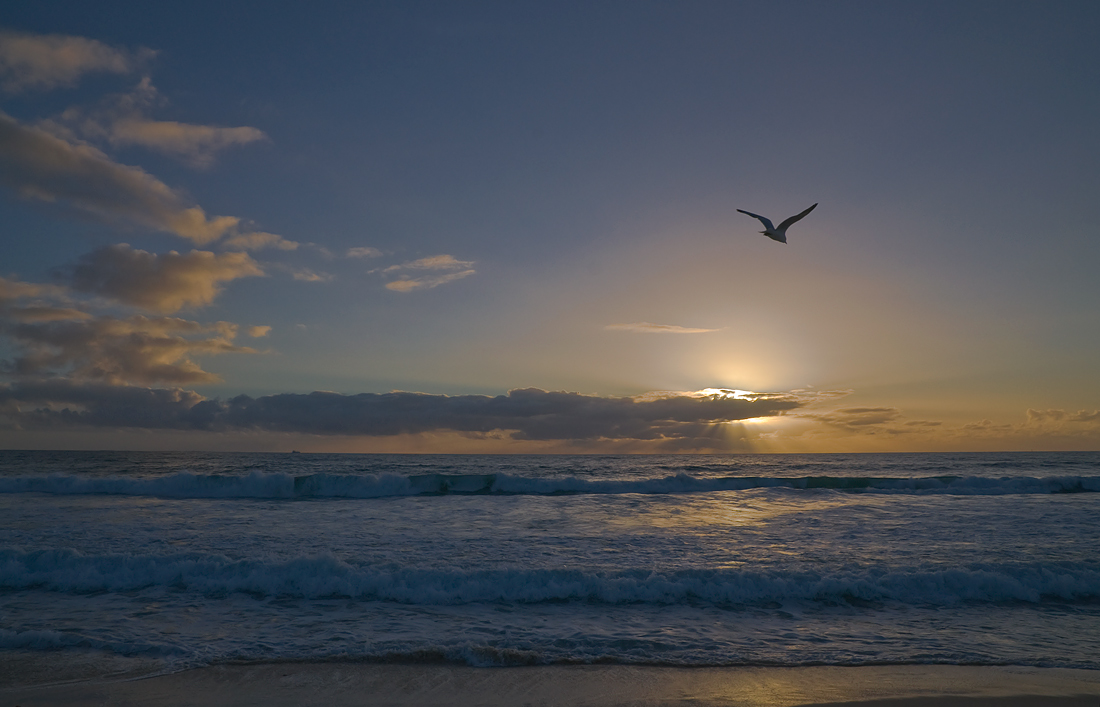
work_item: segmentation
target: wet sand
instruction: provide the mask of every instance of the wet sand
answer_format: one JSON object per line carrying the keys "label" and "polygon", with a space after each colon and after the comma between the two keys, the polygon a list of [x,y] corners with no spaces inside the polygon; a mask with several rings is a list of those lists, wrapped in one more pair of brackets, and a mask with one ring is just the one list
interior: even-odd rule
{"label": "wet sand", "polygon": [[765,668],[669,668],[622,666],[569,666],[494,668],[343,663],[278,663],[218,666],[141,679],[79,681],[62,684],[0,688],[0,704],[23,707],[117,707],[130,706],[179,707],[197,705],[208,707],[251,705],[273,707],[378,705],[407,706],[577,706],[660,705],[793,707],[797,705],[864,705],[868,707],[1040,707],[1100,707],[1100,671],[1000,667],[916,666]]}

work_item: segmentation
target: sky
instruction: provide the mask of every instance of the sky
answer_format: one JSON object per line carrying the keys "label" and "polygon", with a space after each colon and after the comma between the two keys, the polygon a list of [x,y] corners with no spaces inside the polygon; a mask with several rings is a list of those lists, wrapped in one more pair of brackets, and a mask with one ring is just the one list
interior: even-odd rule
{"label": "sky", "polygon": [[[142,3],[107,1],[17,3],[0,18],[0,448],[388,452],[558,453],[1100,450],[1100,29],[1096,2],[579,2]],[[779,220],[820,204],[778,244],[738,208]]]}

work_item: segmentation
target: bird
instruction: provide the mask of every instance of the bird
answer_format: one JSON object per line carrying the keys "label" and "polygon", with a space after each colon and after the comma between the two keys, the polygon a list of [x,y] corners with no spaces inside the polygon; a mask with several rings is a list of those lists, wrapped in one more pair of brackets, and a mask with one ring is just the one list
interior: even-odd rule
{"label": "bird", "polygon": [[761,221],[765,228],[761,233],[771,239],[786,244],[786,230],[793,224],[808,215],[819,204],[815,203],[810,207],[800,213],[785,220],[779,224],[778,229],[768,218],[740,209],[736,210]]}

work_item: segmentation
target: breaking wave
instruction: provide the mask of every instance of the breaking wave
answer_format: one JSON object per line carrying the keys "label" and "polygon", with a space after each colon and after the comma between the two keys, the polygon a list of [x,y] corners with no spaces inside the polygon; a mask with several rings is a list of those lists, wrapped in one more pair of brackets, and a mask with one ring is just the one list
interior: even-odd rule
{"label": "breaking wave", "polygon": [[86,555],[70,549],[29,551],[11,547],[0,551],[0,589],[34,588],[66,593],[127,592],[159,587],[216,596],[241,592],[263,597],[329,598],[338,597],[421,605],[449,605],[483,603],[525,604],[573,601],[608,604],[706,604],[729,606],[795,601],[844,604],[868,602],[898,602],[911,605],[950,605],[962,602],[1071,602],[1100,600],[1100,567],[1068,563],[991,564],[949,568],[877,567],[820,571],[727,569],[666,571],[632,570],[600,572],[560,569],[436,570],[358,565],[327,555],[276,562],[231,559],[221,555],[195,554],[135,555]]}
{"label": "breaking wave", "polygon": [[196,474],[188,471],[157,477],[94,477],[63,474],[0,477],[0,493],[44,493],[62,495],[118,495],[181,498],[252,498],[261,499],[376,498],[398,496],[464,494],[535,495],[604,494],[656,494],[701,493],[769,488],[801,490],[828,490],[858,493],[990,495],[1100,492],[1100,476],[1013,477],[945,476],[900,478],[827,476],[789,477],[748,477],[734,476],[701,478],[681,473],[660,478],[603,480],[569,477],[531,478],[504,474],[446,474],[404,475],[388,473],[362,475],[321,473],[300,475],[272,472],[254,472],[244,475]]}

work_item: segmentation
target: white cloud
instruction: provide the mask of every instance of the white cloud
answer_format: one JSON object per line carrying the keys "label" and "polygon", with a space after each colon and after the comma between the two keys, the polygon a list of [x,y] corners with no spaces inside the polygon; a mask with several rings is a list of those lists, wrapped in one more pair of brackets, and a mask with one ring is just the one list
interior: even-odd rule
{"label": "white cloud", "polygon": [[77,291],[108,297],[125,304],[163,313],[171,313],[187,307],[200,307],[210,304],[220,292],[222,284],[239,278],[264,275],[262,268],[245,253],[216,253],[194,250],[184,255],[174,251],[159,255],[132,248],[127,244],[118,244],[97,250],[83,256],[67,271],[71,285]]}
{"label": "white cloud", "polygon": [[448,254],[439,255],[427,257],[397,265],[390,266],[382,270],[384,274],[407,269],[420,270],[453,270],[468,269],[474,265],[474,261],[461,261]]}
{"label": "white cloud", "polygon": [[41,126],[61,138],[71,140],[76,134],[87,140],[106,142],[113,146],[138,146],[177,158],[197,168],[209,168],[218,152],[229,147],[265,140],[267,136],[259,129],[251,127],[223,127],[154,120],[146,115],[152,108],[166,103],[148,77],[144,77],[131,92],[107,96],[92,108],[70,107],[54,120],[44,121]]}
{"label": "white cloud", "polygon": [[626,331],[636,333],[659,333],[690,334],[705,333],[719,331],[719,329],[693,328],[684,327],[676,325],[656,324],[645,322],[636,322],[638,323],[616,324],[606,325],[604,329],[615,331]]}
{"label": "white cloud", "polygon": [[257,353],[254,349],[234,345],[232,341],[237,333],[237,325],[225,322],[206,325],[178,318],[133,316],[128,318],[98,317],[82,321],[53,321],[20,324],[6,328],[5,332],[16,344],[20,352],[6,367],[9,374],[25,380],[62,376],[73,381],[93,381],[117,385],[166,383],[172,385],[189,385],[218,382],[221,378],[204,370],[191,359],[195,356],[228,353]]}
{"label": "white cloud", "polygon": [[46,285],[31,283],[0,277],[0,325],[5,318],[16,322],[36,322],[74,320],[91,318],[90,314],[70,306],[65,289],[54,285]]}
{"label": "white cloud", "polygon": [[430,276],[418,278],[403,278],[389,282],[385,286],[388,290],[399,292],[407,292],[419,289],[429,289],[473,275],[475,271],[473,269],[436,276]]}
{"label": "white cloud", "polygon": [[371,247],[354,247],[347,250],[346,257],[351,258],[373,258],[382,256],[383,254],[379,249]]}
{"label": "white cloud", "polygon": [[230,236],[221,243],[222,247],[232,250],[254,251],[269,248],[275,248],[281,250],[295,250],[299,247],[299,243],[288,240],[276,234],[261,232],[249,232]]}
{"label": "white cloud", "polygon": [[25,282],[11,279],[0,276],[0,305],[10,300],[44,296],[63,296],[64,288],[51,285]]}
{"label": "white cloud", "polygon": [[[112,385],[187,385],[218,382],[221,378],[204,370],[193,359],[198,356],[228,353],[256,353],[254,349],[233,344],[239,325],[223,321],[207,324],[173,317],[132,315],[127,317],[96,315],[88,310],[104,305],[99,299],[76,300],[73,292],[57,285],[40,285],[0,277],[0,338],[12,358],[0,361],[0,374],[22,381],[62,380]],[[206,301],[216,293],[216,283],[225,279],[224,269],[250,263],[246,254],[215,255],[211,253],[156,256],[121,245],[90,254],[73,268],[74,274],[94,280],[87,289],[94,294],[168,311],[182,302]],[[252,336],[266,334],[271,327],[251,327]]]}
{"label": "white cloud", "polygon": [[805,416],[830,425],[851,429],[879,426],[899,422],[902,413],[895,407],[852,407],[837,409],[827,413],[815,414]]}
{"label": "white cloud", "polygon": [[157,121],[132,117],[117,121],[110,126],[110,141],[116,145],[136,145],[181,158],[197,167],[206,167],[212,164],[216,153],[227,147],[265,140],[267,136],[260,130],[250,127],[222,127],[188,124],[171,121]]}
{"label": "white cloud", "polygon": [[17,322],[40,322],[88,319],[92,316],[86,312],[72,307],[61,307],[42,305],[28,305],[0,309],[0,314]]}
{"label": "white cloud", "polygon": [[236,229],[240,219],[228,216],[208,217],[200,206],[189,206],[183,196],[140,168],[119,164],[89,145],[70,142],[40,129],[21,125],[9,116],[0,112],[0,182],[13,189],[22,197],[65,204],[109,220],[125,220],[143,226],[175,234],[199,244],[213,241]]}
{"label": "white cloud", "polygon": [[475,263],[472,261],[461,261],[448,254],[442,254],[423,258],[404,264],[403,267],[411,269],[444,270],[457,270],[471,267]]}
{"label": "white cloud", "polygon": [[470,276],[477,272],[471,267],[475,262],[458,260],[447,254],[442,254],[419,259],[399,265],[390,266],[381,270],[382,274],[393,274],[405,270],[425,270],[446,271],[438,275],[428,275],[420,277],[411,277],[404,275],[397,279],[387,283],[385,288],[398,292],[408,292],[419,289],[429,289]]}
{"label": "white cloud", "polygon": [[1060,409],[1027,409],[1027,424],[1040,425],[1051,423],[1100,423],[1100,410],[1080,410],[1073,412]]}
{"label": "white cloud", "polygon": [[259,325],[255,326],[249,327],[248,331],[248,335],[253,338],[259,338],[266,337],[271,331],[272,327],[268,325]]}
{"label": "white cloud", "polygon": [[83,74],[95,72],[128,73],[134,70],[141,60],[152,55],[150,50],[142,50],[136,56],[127,51],[116,49],[97,41],[80,37],[53,34],[47,35],[0,31],[0,86],[11,93],[30,88],[45,89],[73,85]]}
{"label": "white cloud", "polygon": [[334,280],[336,276],[322,272],[319,273],[309,269],[302,269],[292,271],[293,280],[307,282],[329,282]]}
{"label": "white cloud", "polygon": [[[947,424],[940,420],[907,419],[899,408],[884,406],[840,408],[818,413],[803,410],[792,414],[787,419],[799,423],[781,436],[811,440],[844,440],[857,445],[861,440],[906,438],[912,444],[929,448],[970,448],[983,445],[998,447],[1010,442],[1013,446],[1042,445],[1055,440],[1076,445],[1091,439],[1100,439],[1100,410],[1067,411],[1062,409],[1028,410],[1024,423],[997,422],[987,419],[961,424]],[[829,399],[808,400],[793,390],[792,395],[806,403],[806,407]]]}

